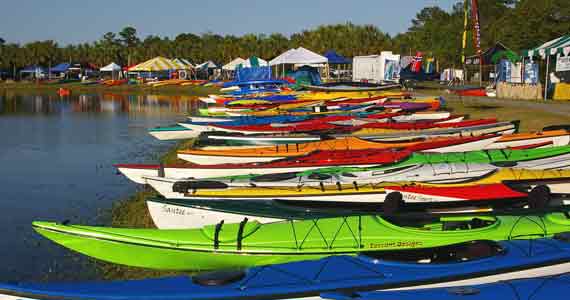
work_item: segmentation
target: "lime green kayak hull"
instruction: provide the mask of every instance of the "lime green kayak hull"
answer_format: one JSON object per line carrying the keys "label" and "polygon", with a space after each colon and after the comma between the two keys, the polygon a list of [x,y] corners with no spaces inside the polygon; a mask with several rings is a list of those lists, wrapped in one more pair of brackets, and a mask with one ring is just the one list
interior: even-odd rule
{"label": "lime green kayak hull", "polygon": [[216,225],[196,229],[178,230],[132,229],[79,226],[42,222],[34,222],[33,226],[38,233],[65,247],[91,257],[117,264],[163,270],[195,271],[228,268],[242,268],[320,258],[333,255],[355,255],[361,252],[427,248],[455,244],[475,240],[502,240],[550,237],[557,233],[570,231],[570,220],[563,214],[550,214],[542,217],[520,217],[516,216],[436,219],[419,227],[404,227],[393,224],[377,216],[360,216],[299,221],[287,221],[265,224],[250,222],[242,224],[223,224],[216,233]]}

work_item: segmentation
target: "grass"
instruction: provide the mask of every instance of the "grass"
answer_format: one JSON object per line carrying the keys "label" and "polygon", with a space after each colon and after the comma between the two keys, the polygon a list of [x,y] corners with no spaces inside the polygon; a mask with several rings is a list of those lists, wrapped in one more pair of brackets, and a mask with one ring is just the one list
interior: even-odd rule
{"label": "grass", "polygon": [[541,109],[542,106],[549,104],[531,105],[517,105],[512,102],[504,103],[488,103],[477,100],[463,100],[463,101],[451,99],[447,101],[447,106],[449,110],[457,114],[468,114],[471,119],[490,118],[495,118],[504,121],[521,120],[520,132],[541,131],[545,126],[564,124],[568,124],[570,120],[567,115],[563,114],[554,113],[550,111]]}
{"label": "grass", "polygon": [[[134,228],[156,228],[146,206],[146,200],[152,198],[157,197],[158,193],[153,190],[149,187],[145,187],[140,191],[126,199],[118,200],[110,211],[111,217],[111,226],[115,227]],[[176,272],[157,271],[139,268],[123,266],[91,259],[100,278],[107,280],[117,280],[138,279],[159,277],[181,275],[186,275],[186,273]],[[187,140],[179,143],[162,156],[159,161],[164,164],[171,164],[179,162],[176,155],[178,150],[188,148],[193,144],[194,140]]]}

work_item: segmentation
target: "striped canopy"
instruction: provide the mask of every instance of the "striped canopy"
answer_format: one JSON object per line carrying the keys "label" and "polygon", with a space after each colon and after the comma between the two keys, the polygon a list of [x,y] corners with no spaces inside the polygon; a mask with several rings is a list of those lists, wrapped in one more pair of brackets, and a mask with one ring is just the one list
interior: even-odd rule
{"label": "striped canopy", "polygon": [[180,66],[180,69],[185,69],[190,70],[194,68],[194,67],[190,61],[186,59],[182,58],[177,58],[173,60],[174,63]]}
{"label": "striped canopy", "polygon": [[569,55],[570,53],[570,35],[566,35],[559,38],[549,41],[538,47],[534,49],[528,50],[523,53],[523,56],[530,57],[536,56],[540,56],[544,58],[548,55],[554,55],[558,54]]}
{"label": "striped canopy", "polygon": [[171,60],[163,57],[157,57],[137,65],[129,69],[129,71],[149,72],[153,72],[184,69],[188,68],[180,65]]}

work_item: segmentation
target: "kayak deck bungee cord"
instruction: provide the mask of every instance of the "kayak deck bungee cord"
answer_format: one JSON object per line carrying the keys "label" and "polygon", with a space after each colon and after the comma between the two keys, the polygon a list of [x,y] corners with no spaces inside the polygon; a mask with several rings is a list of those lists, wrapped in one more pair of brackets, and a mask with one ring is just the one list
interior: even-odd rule
{"label": "kayak deck bungee cord", "polygon": [[[561,235],[552,239],[518,240],[496,242],[478,241],[422,250],[372,252],[351,256],[335,256],[314,260],[256,267],[250,269],[198,274],[194,276],[184,276],[128,281],[82,283],[0,284],[0,293],[28,299],[111,300],[137,300],[141,299],[156,300],[215,300],[294,299],[319,299],[344,295],[360,295],[367,292],[383,291],[388,295],[398,295],[394,299],[416,300],[415,296],[424,295],[423,290],[418,294],[393,289],[423,289],[431,287],[449,288],[492,283],[502,280],[524,279],[533,276],[555,276],[567,272],[570,262],[570,243]],[[457,296],[470,299],[475,296]],[[406,294],[411,298],[400,297]]]}

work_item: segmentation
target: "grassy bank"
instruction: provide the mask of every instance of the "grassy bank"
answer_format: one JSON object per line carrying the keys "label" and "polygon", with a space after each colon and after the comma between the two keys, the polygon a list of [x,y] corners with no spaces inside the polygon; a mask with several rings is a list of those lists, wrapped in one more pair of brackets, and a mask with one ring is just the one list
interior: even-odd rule
{"label": "grassy bank", "polygon": [[123,85],[110,87],[102,85],[84,85],[80,83],[54,84],[38,84],[31,82],[23,82],[5,83],[0,83],[0,92],[4,91],[23,92],[27,94],[44,94],[47,92],[55,92],[61,88],[68,89],[73,93],[108,93],[138,95],[150,94],[173,95],[204,96],[211,94],[219,93],[219,89],[216,87],[192,86],[169,86],[153,87],[146,85]]}
{"label": "grassy bank", "polygon": [[[158,196],[158,193],[153,190],[149,187],[144,187],[139,192],[125,199],[119,200],[113,207],[110,212],[112,221],[110,225],[114,227],[137,228],[155,228],[154,224],[146,206],[146,200]],[[140,279],[145,278],[178,275],[183,274],[178,272],[164,272],[138,268],[127,267],[99,261],[92,260],[100,277],[108,280],[125,279]],[[178,162],[176,155],[177,150],[188,148],[192,145],[193,140],[182,142],[178,144],[160,158],[160,162],[166,164],[170,164]]]}

